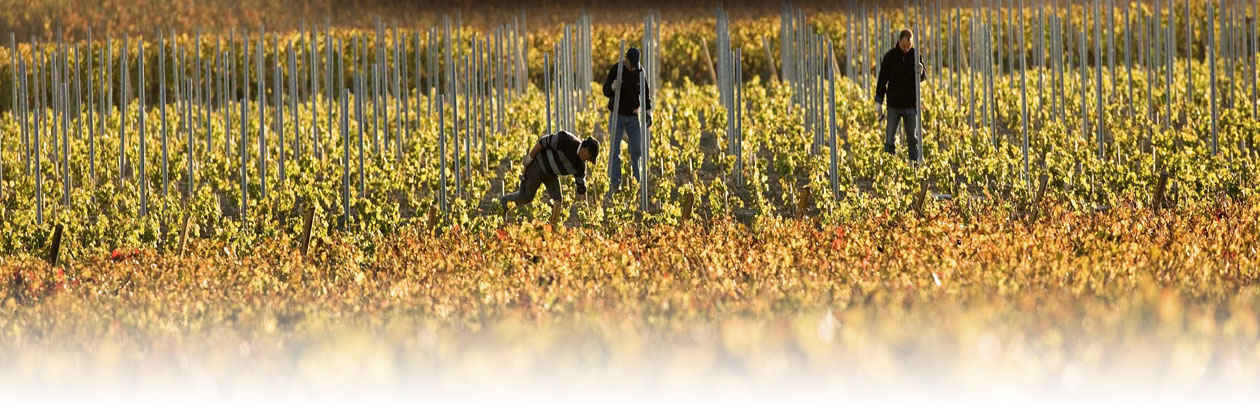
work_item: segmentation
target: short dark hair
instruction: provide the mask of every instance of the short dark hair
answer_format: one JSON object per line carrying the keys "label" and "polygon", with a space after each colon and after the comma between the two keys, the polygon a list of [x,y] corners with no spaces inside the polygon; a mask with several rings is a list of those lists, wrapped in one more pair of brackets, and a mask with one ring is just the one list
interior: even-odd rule
{"label": "short dark hair", "polygon": [[591,156],[591,160],[594,161],[598,156],[600,147],[598,141],[591,137],[587,137],[584,141],[581,142],[580,148],[584,148],[588,150]]}
{"label": "short dark hair", "polygon": [[900,32],[898,40],[907,39],[912,39],[913,37],[913,32],[909,29],[904,29],[900,31]]}

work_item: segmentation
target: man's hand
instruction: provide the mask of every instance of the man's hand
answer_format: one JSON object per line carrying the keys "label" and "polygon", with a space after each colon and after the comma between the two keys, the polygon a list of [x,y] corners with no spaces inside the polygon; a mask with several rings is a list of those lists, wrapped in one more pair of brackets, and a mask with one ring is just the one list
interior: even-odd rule
{"label": "man's hand", "polygon": [[883,115],[883,105],[879,102],[875,102],[874,105],[874,110],[877,117],[882,117]]}
{"label": "man's hand", "polygon": [[614,80],[611,86],[613,87],[611,88],[615,91],[619,90],[621,81],[619,80]]}
{"label": "man's hand", "polygon": [[925,74],[924,71],[924,66],[922,62],[918,62],[915,67],[916,71],[916,75],[921,76]]}
{"label": "man's hand", "polygon": [[532,162],[534,158],[531,153],[527,153],[522,161],[522,165],[527,168]]}

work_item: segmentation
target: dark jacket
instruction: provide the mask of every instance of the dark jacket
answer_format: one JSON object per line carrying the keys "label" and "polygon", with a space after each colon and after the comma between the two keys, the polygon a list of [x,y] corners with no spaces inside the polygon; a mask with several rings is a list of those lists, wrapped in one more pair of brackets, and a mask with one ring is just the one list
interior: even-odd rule
{"label": "dark jacket", "polygon": [[[894,46],[882,59],[877,81],[875,101],[882,104],[886,95],[888,107],[902,109],[917,108],[917,95],[919,87],[915,77],[915,62],[919,61],[916,48],[912,48],[907,52],[903,52],[900,47]],[[919,80],[926,80],[926,73]]]}
{"label": "dark jacket", "polygon": [[585,161],[581,159],[578,152],[582,142],[572,134],[564,130],[554,134],[546,136],[539,140],[542,150],[535,158],[544,173],[554,176],[571,175],[575,177],[577,195],[585,194],[587,189],[585,177],[586,171]]}
{"label": "dark jacket", "polygon": [[[620,102],[617,112],[620,115],[632,116],[637,115],[639,104],[641,66],[638,70],[631,71],[623,67],[622,76]],[[614,97],[616,93],[612,86],[617,77],[617,69],[623,63],[620,61],[610,67],[602,89],[603,93],[608,99],[606,109],[611,111]],[[644,109],[651,110],[651,94],[650,87],[645,90],[646,102]]]}

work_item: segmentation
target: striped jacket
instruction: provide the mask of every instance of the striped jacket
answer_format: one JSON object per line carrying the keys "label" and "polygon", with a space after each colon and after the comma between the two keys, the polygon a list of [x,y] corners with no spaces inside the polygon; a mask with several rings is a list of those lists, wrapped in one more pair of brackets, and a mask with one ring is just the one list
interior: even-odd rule
{"label": "striped jacket", "polygon": [[536,156],[536,160],[544,173],[555,176],[566,175],[571,175],[575,177],[577,195],[585,194],[587,189],[585,176],[586,172],[585,162],[579,157],[578,151],[582,142],[571,133],[563,131],[554,134],[545,136],[537,141],[543,150]]}

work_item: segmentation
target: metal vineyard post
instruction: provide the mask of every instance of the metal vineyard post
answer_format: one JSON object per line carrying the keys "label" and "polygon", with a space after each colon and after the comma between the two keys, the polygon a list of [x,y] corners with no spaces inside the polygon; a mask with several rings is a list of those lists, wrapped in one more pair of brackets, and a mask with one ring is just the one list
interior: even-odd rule
{"label": "metal vineyard post", "polygon": [[273,35],[273,58],[271,66],[273,70],[273,104],[275,115],[275,129],[277,138],[278,154],[278,185],[282,186],[284,184],[285,172],[285,149],[284,122],[284,106],[283,102],[284,86],[280,61],[281,59],[281,52],[278,47],[278,36]]}
{"label": "metal vineyard post", "polygon": [[[828,103],[828,115],[830,167],[830,181],[833,197],[839,197],[838,175],[837,140],[836,112],[835,107],[836,102],[835,81],[837,75],[835,71],[835,67],[831,67],[828,79],[829,86]],[[827,50],[828,58],[828,62],[835,63],[834,51],[830,42],[828,40]]]}
{"label": "metal vineyard post", "polygon": [[543,67],[544,75],[543,80],[546,123],[546,133],[553,133],[553,121],[551,110],[551,92],[550,83],[551,73],[550,68],[549,53],[544,53],[543,58]]}
{"label": "metal vineyard post", "polygon": [[1086,42],[1086,29],[1083,24],[1082,28],[1077,34],[1078,42],[1079,62],[1078,67],[1080,72],[1079,97],[1081,98],[1080,109],[1082,135],[1082,139],[1087,145],[1090,139],[1090,136],[1088,108],[1088,99],[1087,88],[1088,84],[1087,71],[1087,60],[1086,53],[1087,49]]}
{"label": "metal vineyard post", "polygon": [[[640,177],[642,182],[640,184],[640,210],[644,212],[648,212],[648,162],[646,135],[642,139],[644,153],[640,161],[633,163],[640,166]],[[646,104],[646,81],[642,67],[638,73],[639,79],[639,98],[640,104]],[[647,113],[645,109],[640,115],[638,123],[641,125],[641,132],[646,132],[647,128]],[[646,42],[643,47],[646,51]]]}
{"label": "metal vineyard post", "polygon": [[[1251,78],[1252,93],[1249,101],[1252,105],[1252,118],[1260,118],[1260,95],[1257,94],[1260,89],[1260,76],[1257,75],[1257,62],[1260,58],[1256,53],[1260,52],[1260,0],[1256,0],[1252,9],[1252,24],[1253,22],[1252,35],[1251,50],[1248,56],[1249,70],[1249,74]],[[1254,142],[1250,146],[1254,148]]]}
{"label": "metal vineyard post", "polygon": [[[318,158],[319,154],[321,139],[321,134],[319,128],[319,119],[318,106],[320,95],[319,81],[318,72],[320,55],[316,53],[318,39],[315,34],[313,27],[310,32],[309,41],[307,45],[307,61],[309,65],[309,95],[308,97],[311,117],[310,120],[311,125],[310,130],[312,138],[312,152],[314,157]],[[322,96],[332,96],[326,93]],[[329,48],[326,44],[324,48]]]}
{"label": "metal vineyard post", "polygon": [[[145,64],[144,45],[143,40],[137,40],[138,48],[138,58],[139,78],[138,95],[139,149],[138,160],[140,183],[139,181],[141,207],[140,212],[141,217],[147,216],[148,209],[148,179],[145,165],[147,160],[146,149],[146,121],[145,87],[146,83],[145,74]],[[66,180],[67,206],[68,204],[68,175]]]}
{"label": "metal vineyard post", "polygon": [[[610,107],[610,119],[608,132],[609,146],[611,147],[612,142],[619,142],[620,138],[615,138],[617,132],[618,118],[618,110],[620,102],[620,97],[623,68],[624,67],[621,63],[623,57],[625,53],[625,40],[620,40],[619,52],[614,65],[617,70],[614,84],[615,88],[613,101]],[[620,168],[610,168],[610,170],[620,171]]]}
{"label": "metal vineyard post", "polygon": [[444,100],[445,102],[444,94],[437,94],[438,99],[436,103],[438,106],[437,112],[439,121],[438,126],[438,138],[440,170],[439,171],[439,188],[438,190],[440,209],[444,216],[448,213],[447,199],[446,164],[446,138]]}
{"label": "metal vineyard post", "polygon": [[[248,32],[244,31],[242,42],[241,87],[240,114],[241,130],[238,143],[240,181],[240,221],[243,226],[247,218],[248,191],[247,186],[247,169],[248,165],[247,152],[248,135],[247,130],[248,121],[249,85],[249,65],[250,47]],[[190,138],[188,150],[188,170],[189,174],[187,196],[191,196],[193,186],[192,177],[193,172],[192,153],[192,142]]]}
{"label": "metal vineyard post", "polygon": [[129,59],[128,55],[129,41],[128,36],[124,33],[123,42],[123,49],[120,56],[121,64],[121,69],[120,73],[122,93],[120,124],[119,147],[119,155],[118,160],[119,170],[118,175],[120,183],[126,180],[126,174],[125,170],[126,160],[126,132],[127,124],[126,111],[129,100],[129,78],[128,63]]}
{"label": "metal vineyard post", "polygon": [[[325,88],[324,86],[326,111],[328,126],[327,133],[328,131],[330,139],[329,143],[331,147],[331,138],[334,131],[333,104],[335,97],[335,93],[340,93],[343,76],[339,72],[338,81],[338,88],[334,90],[332,73],[334,65],[339,65],[339,61],[334,61],[334,51],[338,53],[338,60],[340,52],[341,44],[340,40],[336,40],[335,47],[330,32],[330,19],[326,17],[325,22],[324,47],[326,51],[324,67],[325,72]],[[322,160],[324,155],[323,149],[318,142],[318,136],[315,151],[316,158]]]}
{"label": "metal vineyard post", "polygon": [[[23,60],[18,61],[17,72],[21,77],[15,89],[19,91],[19,106],[15,110],[20,110],[19,114],[23,161],[25,168],[25,174],[29,177],[31,173],[30,157],[31,143],[31,130],[29,126],[28,98],[29,94],[27,84],[27,72],[24,58]],[[16,48],[14,52],[16,55]]]}
{"label": "metal vineyard post", "polygon": [[350,213],[350,200],[349,202],[350,178],[349,170],[350,162],[350,153],[347,115],[348,117],[348,107],[347,102],[348,90],[343,90],[340,90],[340,136],[343,152],[342,166],[343,170],[342,183],[342,207],[343,213],[341,224],[343,229],[349,229]]}
{"label": "metal vineyard post", "polygon": [[255,66],[258,94],[257,99],[258,107],[258,161],[260,198],[267,198],[267,177],[266,173],[267,161],[266,136],[266,88],[265,84],[266,78],[263,72],[263,60],[265,53],[265,41],[266,35],[265,28],[260,27],[255,56]]}
{"label": "metal vineyard post", "polygon": [[1186,36],[1185,70],[1187,83],[1182,116],[1182,124],[1189,124],[1189,113],[1192,105],[1193,95],[1193,73],[1192,69],[1193,49],[1193,22],[1191,8],[1191,0],[1186,0],[1185,7]]}
{"label": "metal vineyard post", "polygon": [[[222,94],[223,94],[222,102],[224,117],[223,127],[224,139],[224,157],[225,161],[230,161],[232,153],[232,131],[233,127],[232,118],[232,109],[234,108],[235,94],[235,79],[234,75],[235,65],[235,44],[234,35],[235,31],[234,29],[229,32],[229,36],[227,44],[227,49],[223,54],[223,61],[221,67],[224,73],[221,77]],[[231,170],[225,164],[225,171]],[[178,82],[175,87],[178,89]]]}
{"label": "metal vineyard post", "polygon": [[[298,110],[298,97],[300,92],[298,90],[301,85],[298,80],[299,76],[296,62],[298,58],[295,48],[294,41],[290,41],[288,53],[289,102],[293,128],[293,149],[291,153],[296,164],[300,164],[302,153],[300,137],[301,129],[301,121],[300,114]],[[280,175],[282,185],[286,178],[283,162],[285,158],[285,154],[282,145]]]}
{"label": "metal vineyard post", "polygon": [[[166,94],[165,90],[166,82],[166,65],[165,67],[166,58],[165,33],[159,30],[159,57],[158,61],[159,71],[159,86],[158,90],[159,98],[159,109],[161,124],[160,134],[161,136],[162,160],[162,195],[164,199],[167,195],[168,191],[169,178],[168,171],[168,125],[166,109]],[[164,206],[165,208],[165,200],[163,200]]]}
{"label": "metal vineyard post", "polygon": [[[1023,174],[1024,180],[1028,183],[1031,191],[1031,175],[1029,171],[1029,157],[1028,118],[1029,120],[1028,101],[1026,89],[1026,60],[1024,30],[1019,30],[1019,49],[1018,53],[1020,62],[1020,96],[1022,116],[1021,118],[1022,130],[1022,144],[1021,149],[1023,157]],[[1020,28],[1024,28],[1025,20],[1024,0],[1020,0],[1019,5],[1019,20]]]}
{"label": "metal vineyard post", "polygon": [[[36,205],[36,218],[37,224],[43,225],[43,193],[42,150],[40,132],[41,130],[40,123],[42,111],[37,108],[43,107],[40,103],[39,95],[36,95],[36,102],[37,107],[34,126],[32,131],[33,135],[32,154],[35,155],[35,163],[34,167],[35,171]],[[39,85],[39,68],[37,64],[36,71],[36,84]],[[38,53],[34,56],[38,58]]]}
{"label": "metal vineyard post", "polygon": [[106,119],[112,115],[114,95],[113,94],[113,77],[112,73],[113,63],[113,49],[112,36],[107,36],[106,45],[106,53],[104,59],[104,65],[102,66],[103,78],[106,85],[104,89],[105,96],[102,99],[102,113],[104,116],[101,123],[103,128]]}
{"label": "metal vineyard post", "polygon": [[[356,67],[352,76],[354,86],[355,114],[358,142],[358,199],[365,199],[365,179],[364,158],[365,154],[364,135],[365,116],[364,115],[364,98],[366,87],[365,74]],[[363,44],[358,43],[356,48],[352,54],[364,57],[367,55],[363,53]]]}
{"label": "metal vineyard post", "polygon": [[[1175,9],[1170,3],[1167,9],[1169,17],[1167,26],[1164,32],[1164,57],[1165,91],[1167,97],[1165,101],[1165,128],[1171,128],[1171,122],[1173,118],[1173,113],[1172,106],[1174,94],[1173,87],[1173,78],[1175,54],[1174,46],[1176,42],[1175,25]],[[1158,50],[1153,47],[1152,52],[1154,55]],[[1156,30],[1159,26],[1157,19]],[[1153,84],[1148,80],[1148,85]],[[1187,74],[1188,79],[1191,76]]]}
{"label": "metal vineyard post", "polygon": [[403,82],[402,78],[405,67],[405,61],[402,60],[400,49],[405,42],[405,36],[398,30],[396,21],[394,21],[394,31],[393,56],[394,64],[393,91],[395,106],[396,108],[394,121],[395,129],[394,133],[395,159],[402,165],[404,152],[403,141],[404,137],[403,128],[403,122],[406,117],[405,96],[405,91],[402,90]]}
{"label": "metal vineyard post", "polygon": [[[93,57],[91,28],[87,28],[87,45],[88,69],[87,86],[88,104],[87,108],[88,120],[89,166],[89,173],[90,181],[92,186],[96,186],[95,153],[95,137],[94,110],[93,106],[94,98],[93,76],[94,72],[92,57]],[[25,123],[25,115],[23,115],[23,123]],[[25,74],[23,69],[23,79]],[[23,94],[25,92],[23,86]]]}
{"label": "metal vineyard post", "polygon": [[1217,92],[1215,44],[1216,40],[1213,4],[1209,2],[1207,6],[1206,17],[1207,22],[1206,41],[1206,47],[1207,53],[1206,57],[1209,67],[1209,79],[1208,77],[1211,127],[1211,151],[1214,156],[1218,154],[1217,123],[1218,112],[1217,111]]}
{"label": "metal vineyard post", "polygon": [[1104,134],[1104,119],[1103,92],[1103,80],[1101,55],[1103,52],[1101,42],[1102,38],[1102,34],[1100,14],[1100,0],[1094,0],[1094,19],[1095,45],[1094,65],[1095,71],[1095,87],[1097,106],[1097,139],[1098,151],[1097,155],[1099,160],[1103,160],[1105,143]]}

